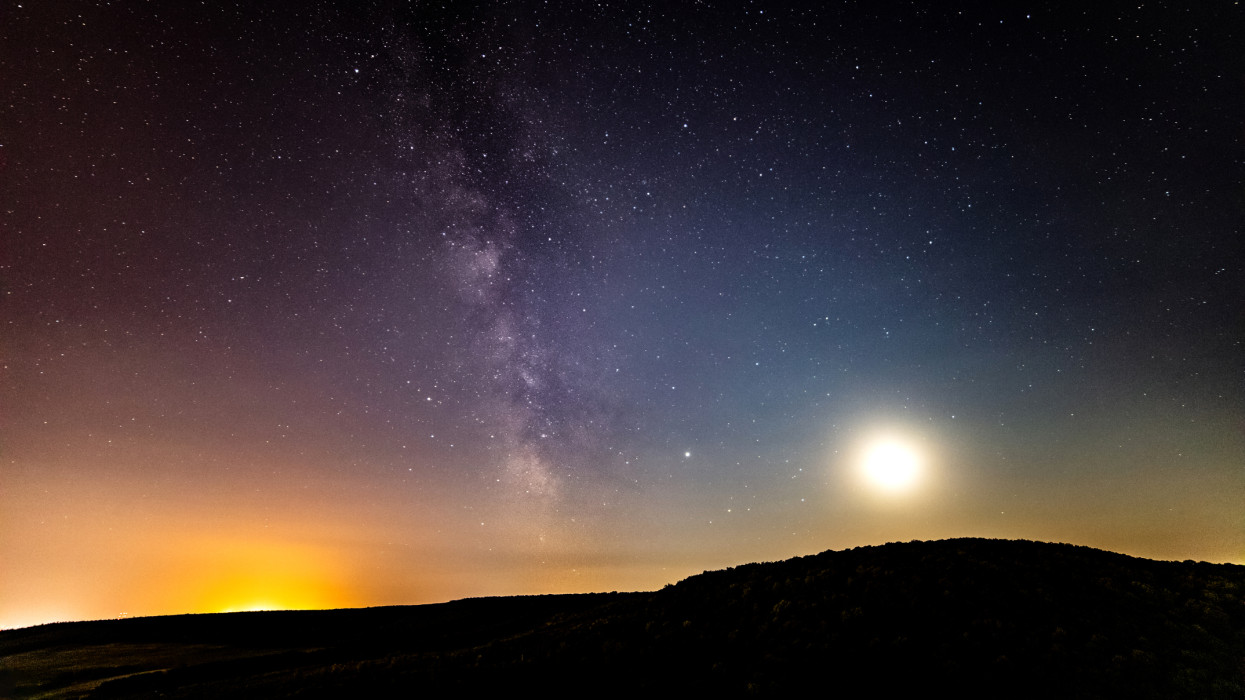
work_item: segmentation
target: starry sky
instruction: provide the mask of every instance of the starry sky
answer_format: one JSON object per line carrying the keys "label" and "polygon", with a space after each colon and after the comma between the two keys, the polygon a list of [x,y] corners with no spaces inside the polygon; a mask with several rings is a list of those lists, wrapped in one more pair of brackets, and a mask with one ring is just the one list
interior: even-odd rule
{"label": "starry sky", "polygon": [[[1241,300],[1245,179],[1245,18],[1239,3],[1073,4],[842,2],[811,10],[767,2],[232,3],[25,1],[0,9],[0,628],[57,620],[275,607],[314,608],[433,602],[469,596],[656,588],[702,570],[887,541],[972,535],[1065,541],[1155,558],[1245,562],[1245,306]],[[855,466],[873,435],[901,440],[921,457],[920,481],[902,493],[869,487]]]}

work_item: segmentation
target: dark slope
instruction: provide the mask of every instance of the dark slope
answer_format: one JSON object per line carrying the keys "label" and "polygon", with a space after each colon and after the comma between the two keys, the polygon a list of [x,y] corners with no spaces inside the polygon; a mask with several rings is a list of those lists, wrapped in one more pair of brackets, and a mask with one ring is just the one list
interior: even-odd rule
{"label": "dark slope", "polygon": [[[403,654],[432,654],[484,645],[538,628],[552,617],[599,607],[603,602],[634,593],[532,596],[467,599],[440,604],[317,611],[279,611],[184,615],[50,624],[0,633],[0,697],[35,697],[56,690],[54,697],[80,697],[92,691],[108,697],[144,696],[146,692],[197,684],[239,686],[251,682],[250,676],[280,674]],[[131,674],[152,674],[111,683],[102,690],[95,690],[101,681]],[[287,693],[284,687],[275,693],[279,697]]]}
{"label": "dark slope", "polygon": [[[646,691],[781,695],[802,692],[907,695],[942,688],[958,696],[1031,697],[1245,697],[1245,566],[1149,561],[1083,547],[1020,541],[962,539],[934,542],[895,543],[705,573],[654,593],[474,600],[435,606],[344,611],[180,617],[49,626],[0,634],[0,654],[20,649],[91,648],[100,643],[187,645],[182,667],[166,662],[137,667],[170,670],[104,682],[91,697],[143,697],[159,692],[169,697],[324,697],[511,690],[527,686],[548,694],[620,695]],[[247,658],[219,658],[244,651]]]}

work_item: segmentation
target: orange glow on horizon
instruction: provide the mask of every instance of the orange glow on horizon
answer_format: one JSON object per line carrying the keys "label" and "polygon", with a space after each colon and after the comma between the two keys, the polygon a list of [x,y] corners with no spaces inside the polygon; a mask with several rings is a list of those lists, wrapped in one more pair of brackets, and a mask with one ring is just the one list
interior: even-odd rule
{"label": "orange glow on horizon", "polygon": [[200,612],[227,612],[261,610],[345,608],[357,603],[342,576],[343,566],[338,557],[322,549],[283,541],[250,541],[243,539],[223,538],[203,542],[194,548],[198,556],[182,565],[174,577],[182,581],[173,585],[174,589],[186,592],[189,606]]}

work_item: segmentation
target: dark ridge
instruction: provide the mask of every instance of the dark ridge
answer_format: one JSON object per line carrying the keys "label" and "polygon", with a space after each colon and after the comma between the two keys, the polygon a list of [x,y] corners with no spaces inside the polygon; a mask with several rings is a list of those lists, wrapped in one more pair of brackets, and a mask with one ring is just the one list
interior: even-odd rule
{"label": "dark ridge", "polygon": [[0,633],[0,652],[9,667],[14,697],[315,698],[535,690],[545,694],[631,695],[644,692],[782,696],[803,692],[882,696],[1028,697],[1245,698],[1245,566],[1153,561],[1080,546],[1025,541],[957,539],[864,547],[703,573],[656,592],[472,599],[437,605],[326,611],[196,615],[50,625]]}

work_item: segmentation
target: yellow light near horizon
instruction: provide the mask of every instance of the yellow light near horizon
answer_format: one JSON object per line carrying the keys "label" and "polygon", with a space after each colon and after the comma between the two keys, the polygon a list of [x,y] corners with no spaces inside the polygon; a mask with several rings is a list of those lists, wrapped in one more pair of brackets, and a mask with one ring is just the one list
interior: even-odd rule
{"label": "yellow light near horizon", "polygon": [[240,606],[227,608],[220,611],[228,613],[233,612],[254,612],[280,610],[299,609],[301,608],[291,608],[287,606],[265,601],[263,602],[255,602]]}
{"label": "yellow light near horizon", "polygon": [[888,493],[899,493],[911,490],[920,480],[923,462],[921,456],[915,448],[908,444],[895,438],[879,438],[866,447],[861,464],[862,473],[869,483],[878,489]]}
{"label": "yellow light near horizon", "polygon": [[288,574],[270,571],[237,573],[217,579],[206,593],[202,607],[208,611],[217,612],[240,612],[270,610],[321,609],[341,606],[342,602],[331,584],[326,583],[322,577],[300,573]]}
{"label": "yellow light near horizon", "polygon": [[318,609],[348,606],[350,601],[332,554],[317,548],[286,541],[250,541],[243,539],[223,538],[217,541],[203,542],[196,549],[197,556],[181,573],[186,599],[194,599],[186,607],[206,612],[234,612],[271,610]]}

